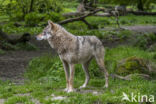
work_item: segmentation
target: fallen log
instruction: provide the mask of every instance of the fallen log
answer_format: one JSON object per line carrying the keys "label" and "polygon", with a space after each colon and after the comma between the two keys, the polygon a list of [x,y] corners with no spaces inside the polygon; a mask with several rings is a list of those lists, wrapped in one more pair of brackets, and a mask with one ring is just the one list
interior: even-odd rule
{"label": "fallen log", "polygon": [[78,16],[81,16],[87,13],[85,12],[71,12],[62,14],[64,17],[69,17],[76,16],[74,17]]}
{"label": "fallen log", "polygon": [[71,22],[78,21],[82,21],[87,17],[92,15],[100,11],[104,11],[104,9],[99,9],[95,10],[91,12],[84,14],[83,16],[72,18],[67,19],[59,22],[59,24],[62,24],[60,25],[65,24]]}
{"label": "fallen log", "polygon": [[[66,13],[62,15],[65,17],[74,17],[86,15],[90,12],[69,12],[71,13]],[[108,13],[96,13],[92,15],[95,16],[107,17],[114,16],[112,14]]]}
{"label": "fallen log", "polygon": [[[122,76],[115,74],[111,74],[112,79],[113,78],[116,78],[124,80],[132,80],[132,77],[134,74],[130,74],[126,76]],[[148,75],[146,74],[145,74],[136,74],[138,76],[148,80],[152,78]]]}
{"label": "fallen log", "polygon": [[127,11],[127,13],[130,13],[136,15],[149,15],[153,16],[156,15],[156,12],[151,12],[139,11]]}
{"label": "fallen log", "polygon": [[5,43],[8,43],[14,45],[18,43],[24,43],[28,42],[31,38],[30,34],[28,33],[24,33],[21,37],[16,39],[12,39],[4,32],[0,29],[0,48],[3,49],[10,50],[8,49],[12,47],[7,47],[9,46],[6,47]]}

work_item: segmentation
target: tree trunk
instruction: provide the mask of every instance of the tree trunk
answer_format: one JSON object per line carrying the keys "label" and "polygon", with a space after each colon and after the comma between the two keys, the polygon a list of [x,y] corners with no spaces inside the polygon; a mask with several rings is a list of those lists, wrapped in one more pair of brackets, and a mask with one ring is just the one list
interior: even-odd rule
{"label": "tree trunk", "polygon": [[33,8],[34,0],[31,0],[30,8],[29,13],[32,12],[33,12]]}
{"label": "tree trunk", "polygon": [[139,0],[137,6],[138,10],[140,11],[144,11],[143,3],[142,0]]}

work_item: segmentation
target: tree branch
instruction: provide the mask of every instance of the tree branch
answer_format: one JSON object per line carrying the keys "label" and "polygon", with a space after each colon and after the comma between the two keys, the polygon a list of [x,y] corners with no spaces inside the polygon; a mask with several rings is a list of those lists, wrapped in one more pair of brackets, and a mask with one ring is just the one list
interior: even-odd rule
{"label": "tree branch", "polygon": [[71,22],[77,21],[81,21],[85,18],[94,14],[100,11],[104,11],[104,9],[98,9],[96,10],[92,11],[94,12],[90,12],[82,16],[68,19],[64,20],[59,22],[59,24],[62,24],[60,25],[65,24]]}

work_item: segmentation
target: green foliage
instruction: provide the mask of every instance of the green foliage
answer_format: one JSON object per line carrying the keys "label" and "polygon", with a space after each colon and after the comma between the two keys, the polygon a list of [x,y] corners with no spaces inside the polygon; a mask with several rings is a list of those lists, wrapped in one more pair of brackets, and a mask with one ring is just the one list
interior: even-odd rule
{"label": "green foliage", "polygon": [[[49,76],[50,73],[54,79],[58,79],[58,76],[60,76],[60,75],[54,76],[57,74],[53,74],[51,73],[57,73],[58,75],[60,71],[64,71],[59,69],[62,68],[62,67],[58,58],[53,58],[48,55],[49,56],[39,57],[41,58],[36,58],[31,61],[30,62],[28,66],[28,70],[27,71],[26,76],[31,79],[37,79],[45,77],[47,75]],[[53,68],[55,69],[52,69]],[[57,72],[58,70],[58,73]]]}
{"label": "green foliage", "polygon": [[34,12],[27,14],[25,17],[25,22],[27,26],[35,26],[40,23],[40,22],[44,17],[45,16],[36,12]]}
{"label": "green foliage", "polygon": [[16,13],[12,14],[14,15],[11,15],[9,19],[11,20],[9,21],[20,21],[24,20],[24,18],[23,13],[19,12]]}
{"label": "green foliage", "polygon": [[38,12],[42,13],[49,12],[47,13],[52,12],[57,12],[58,13],[62,11],[63,5],[60,3],[63,1],[59,0],[61,1],[55,0],[37,0],[36,2],[35,0],[34,6],[34,10],[38,11]]}
{"label": "green foliage", "polygon": [[[50,14],[48,13],[53,12],[60,13],[62,11],[62,7],[63,7],[60,2],[61,1],[53,0],[24,0],[26,1],[20,0],[10,0],[12,1],[6,0],[1,3],[0,14],[2,13],[8,15],[11,21],[22,21],[26,19],[24,18],[26,17],[27,19],[26,20],[30,20],[29,19],[29,17],[33,19],[30,24],[34,25],[34,23],[32,23],[32,21],[36,22],[37,25],[38,22],[38,18],[41,17],[37,14],[33,14],[32,12],[35,12],[41,14]],[[36,19],[33,15],[37,16]],[[29,23],[26,21],[26,25],[27,24]],[[26,16],[29,15],[31,16]]]}
{"label": "green foliage", "polygon": [[60,13],[54,12],[50,12],[49,14],[45,16],[44,20],[47,22],[48,20],[52,20],[54,22],[58,22],[64,19],[64,18]]}
{"label": "green foliage", "polygon": [[[34,12],[27,14],[25,17],[25,22],[27,26],[35,26],[39,25],[43,23],[47,23],[48,20],[52,20],[53,22],[57,22],[63,20],[64,18],[60,13],[52,12],[51,12],[48,14],[45,13],[43,14],[35,12]],[[45,22],[42,22],[43,21]]]}
{"label": "green foliage", "polygon": [[22,26],[26,23],[20,23],[23,25],[19,27],[14,26],[14,22],[10,22],[7,24],[3,25],[3,31],[6,33],[11,34],[15,33],[16,34],[20,34],[27,33],[29,31],[30,34],[34,35],[40,33],[43,29],[43,27],[28,27]]}
{"label": "green foliage", "polygon": [[156,39],[156,35],[152,33],[145,33],[147,34],[142,34],[142,36],[136,36],[135,39],[136,37],[136,42],[135,46],[141,47],[143,49],[148,49],[150,45],[155,43]]}
{"label": "green foliage", "polygon": [[132,5],[136,6],[140,5],[144,7],[142,8],[150,9],[150,5],[153,3],[156,3],[156,1],[154,0],[99,0],[100,2],[105,3],[113,4],[124,5]]}

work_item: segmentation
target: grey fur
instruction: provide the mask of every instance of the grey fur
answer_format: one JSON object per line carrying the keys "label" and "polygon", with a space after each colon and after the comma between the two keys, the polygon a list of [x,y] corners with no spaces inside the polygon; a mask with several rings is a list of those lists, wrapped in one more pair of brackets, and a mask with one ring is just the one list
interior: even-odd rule
{"label": "grey fur", "polygon": [[[68,32],[61,26],[50,21],[49,20],[49,25],[42,31],[45,31],[36,37],[40,40],[43,39],[47,39],[51,47],[55,49],[59,55],[60,58],[63,64],[66,76],[67,84],[67,88],[65,89],[67,92],[71,92],[74,90],[73,87],[73,82],[75,67],[74,69],[75,64],[82,64],[86,77],[85,83],[80,87],[83,88],[87,85],[90,78],[89,76],[88,67],[90,62],[93,57],[96,59],[97,63],[102,71],[105,73],[105,78],[106,82],[105,83],[105,87],[108,87],[108,73],[105,67],[104,62],[104,48],[101,41],[95,36],[76,36]],[[49,32],[51,36],[49,38]],[[70,72],[69,70],[70,68]]]}

